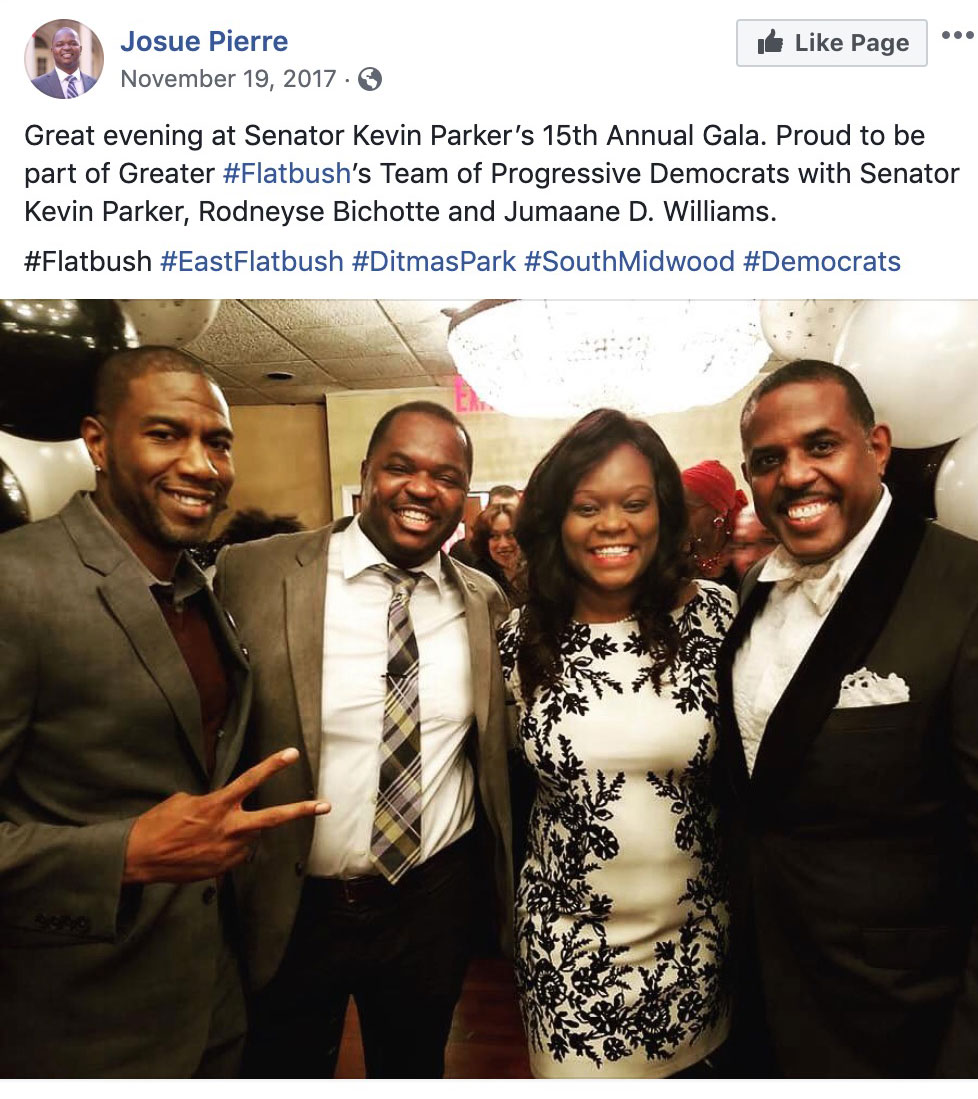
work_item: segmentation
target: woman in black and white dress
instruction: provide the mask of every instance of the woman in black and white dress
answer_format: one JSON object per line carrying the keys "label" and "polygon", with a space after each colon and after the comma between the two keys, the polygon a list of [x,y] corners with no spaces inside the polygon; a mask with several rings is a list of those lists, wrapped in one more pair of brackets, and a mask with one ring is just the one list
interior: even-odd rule
{"label": "woman in black and white dress", "polygon": [[645,423],[602,409],[576,424],[538,464],[526,488],[516,530],[528,564],[529,599],[502,627],[500,641],[504,672],[518,707],[517,746],[536,775],[537,787],[517,899],[517,978],[534,1075],[549,1077],[660,1077],[701,1066],[725,1039],[730,1021],[724,970],[729,918],[708,774],[716,742],[715,653],[734,613],[733,594],[712,581],[691,581],[684,546],[686,517],[679,471],[657,434]]}

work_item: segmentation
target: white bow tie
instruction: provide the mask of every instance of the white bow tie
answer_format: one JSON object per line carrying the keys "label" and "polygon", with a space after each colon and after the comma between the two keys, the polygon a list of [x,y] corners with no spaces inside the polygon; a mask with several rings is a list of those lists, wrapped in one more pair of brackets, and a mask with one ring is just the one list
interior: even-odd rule
{"label": "white bow tie", "polygon": [[803,565],[775,554],[765,564],[763,580],[772,581],[778,586],[779,590],[787,592],[799,586],[815,608],[820,616],[824,616],[833,604],[842,586],[842,571],[834,567],[836,562],[823,562],[811,565]]}

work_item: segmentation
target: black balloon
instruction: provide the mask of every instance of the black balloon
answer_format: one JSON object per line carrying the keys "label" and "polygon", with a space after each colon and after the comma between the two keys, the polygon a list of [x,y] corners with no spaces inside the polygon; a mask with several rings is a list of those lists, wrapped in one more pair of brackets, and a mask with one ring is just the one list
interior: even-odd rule
{"label": "black balloon", "polygon": [[124,316],[115,300],[0,300],[0,431],[32,439],[52,441],[76,438],[81,418],[91,410],[91,394],[95,368],[110,353],[128,346]]}
{"label": "black balloon", "polygon": [[25,494],[18,480],[6,464],[0,458],[0,533],[29,522],[30,516]]}
{"label": "black balloon", "polygon": [[937,516],[934,492],[937,474],[945,456],[953,444],[954,440],[928,448],[893,448],[884,479],[895,499],[904,507],[919,517],[933,519]]}

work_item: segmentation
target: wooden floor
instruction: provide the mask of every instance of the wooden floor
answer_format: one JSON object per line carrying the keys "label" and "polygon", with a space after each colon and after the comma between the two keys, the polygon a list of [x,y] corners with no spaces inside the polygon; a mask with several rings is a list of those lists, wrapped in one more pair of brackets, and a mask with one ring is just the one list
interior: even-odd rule
{"label": "wooden floor", "polygon": [[[481,1078],[526,1078],[530,1075],[525,1041],[513,984],[511,963],[498,959],[478,959],[471,964],[460,1001],[457,1007],[446,1053],[446,1078],[466,1079]],[[351,1002],[347,1017],[335,1078],[363,1078],[364,1068],[356,1009]]]}

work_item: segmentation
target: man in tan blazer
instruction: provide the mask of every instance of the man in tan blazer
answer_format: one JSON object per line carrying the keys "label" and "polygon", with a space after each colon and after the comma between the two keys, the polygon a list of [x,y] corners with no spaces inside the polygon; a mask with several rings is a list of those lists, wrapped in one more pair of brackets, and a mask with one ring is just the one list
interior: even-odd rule
{"label": "man in tan blazer", "polygon": [[452,561],[438,549],[461,518],[472,466],[471,441],[458,419],[441,405],[414,401],[388,412],[374,429],[363,464],[360,516],[316,532],[285,535],[225,550],[217,564],[216,588],[250,650],[256,690],[250,730],[258,756],[296,745],[302,752],[302,766],[274,778],[257,794],[257,802],[319,796],[333,805],[328,829],[306,820],[262,837],[243,898],[248,957],[256,986],[245,1071],[258,1076],[316,1077],[333,1074],[349,995],[357,1002],[369,1077],[432,1077],[443,1075],[445,1044],[468,959],[483,888],[494,880],[499,919],[508,927],[512,903],[511,847],[502,682],[494,631],[506,612],[505,599],[490,579]]}
{"label": "man in tan blazer", "polygon": [[234,1075],[243,1043],[244,1008],[227,871],[250,855],[257,831],[316,808],[310,804],[248,814],[240,804],[262,779],[295,757],[282,753],[233,781],[242,747],[251,683],[244,651],[184,548],[204,540],[233,480],[230,422],[223,397],[194,361],[168,348],[144,348],[112,356],[101,369],[94,410],[81,429],[96,468],[96,492],[76,495],[60,514],[0,536],[0,1076],[64,1077]]}

